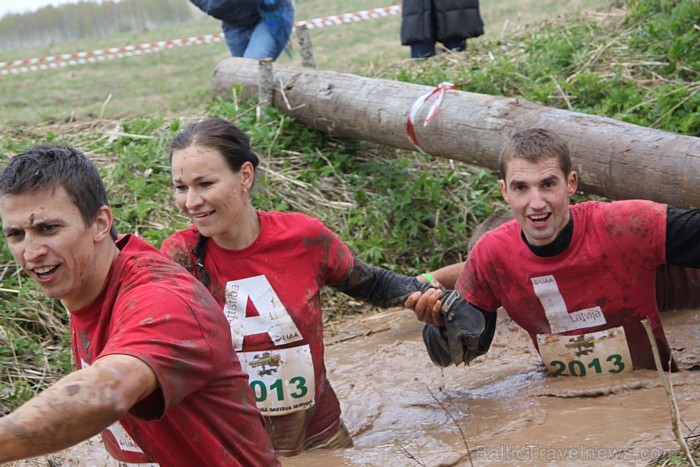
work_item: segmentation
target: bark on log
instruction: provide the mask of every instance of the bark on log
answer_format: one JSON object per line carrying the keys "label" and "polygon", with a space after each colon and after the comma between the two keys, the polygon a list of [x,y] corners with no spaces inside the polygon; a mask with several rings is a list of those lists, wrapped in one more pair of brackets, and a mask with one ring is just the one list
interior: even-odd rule
{"label": "bark on log", "polygon": [[[579,188],[584,192],[614,199],[644,198],[684,208],[700,207],[700,139],[647,128],[606,118],[546,107],[515,98],[508,98],[456,91],[447,91],[437,113],[426,128],[422,123],[434,98],[421,108],[416,119],[415,132],[422,148],[429,154],[492,169],[498,169],[498,155],[503,144],[511,134],[531,127],[542,127],[557,132],[569,143],[574,170],[579,174]],[[274,106],[282,113],[293,117],[310,127],[340,137],[370,141],[404,149],[415,149],[406,132],[407,116],[414,102],[434,88],[426,86],[328,71],[322,71],[274,63]],[[216,66],[211,83],[211,97],[229,97],[232,84],[241,86],[246,97],[256,97],[259,78],[257,60],[230,57],[223,60]]]}

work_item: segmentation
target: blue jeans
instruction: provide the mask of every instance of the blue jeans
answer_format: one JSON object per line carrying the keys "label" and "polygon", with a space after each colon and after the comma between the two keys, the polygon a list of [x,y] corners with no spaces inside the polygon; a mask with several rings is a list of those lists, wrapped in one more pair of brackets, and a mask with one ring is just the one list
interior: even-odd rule
{"label": "blue jeans", "polygon": [[[434,56],[436,52],[435,47],[435,41],[425,41],[423,42],[418,42],[410,44],[411,58],[425,58]],[[453,40],[451,41],[445,41],[443,44],[445,48],[458,52],[466,51],[466,40]]]}
{"label": "blue jeans", "polygon": [[[271,58],[275,61],[286,47],[286,38],[282,38],[285,42],[284,44],[279,43],[275,38],[263,20],[261,18],[256,24],[248,26],[233,25],[222,21],[223,33],[228,47],[233,57],[241,57],[262,60],[260,59]],[[284,8],[280,10],[290,28],[294,21],[294,10],[291,8]],[[289,34],[291,30],[285,32]]]}

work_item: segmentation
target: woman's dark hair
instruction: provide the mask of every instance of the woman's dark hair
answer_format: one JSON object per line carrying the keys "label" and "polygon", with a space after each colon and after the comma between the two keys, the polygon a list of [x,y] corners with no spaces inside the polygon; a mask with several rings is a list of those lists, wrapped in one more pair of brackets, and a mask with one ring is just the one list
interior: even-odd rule
{"label": "woman's dark hair", "polygon": [[[192,146],[201,146],[216,150],[221,154],[232,171],[237,174],[245,162],[250,162],[256,169],[259,163],[259,159],[256,153],[252,150],[249,137],[239,128],[226,120],[219,118],[210,118],[191,124],[177,134],[171,143],[169,156],[171,164],[174,151],[182,150]],[[201,283],[208,287],[210,283],[210,278],[204,266],[207,237],[200,234],[197,244],[192,251],[195,257],[195,267]]]}
{"label": "woman's dark hair", "polygon": [[257,154],[252,150],[249,137],[240,129],[231,123],[221,118],[210,118],[189,125],[175,136],[170,145],[170,159],[171,163],[174,151],[185,149],[191,146],[204,146],[219,151],[222,155],[233,172],[238,173],[245,162],[250,162],[256,169],[259,162]]}
{"label": "woman's dark hair", "polygon": [[[86,226],[92,225],[96,218],[99,210],[102,206],[109,206],[106,190],[97,168],[84,154],[75,148],[49,145],[37,145],[13,157],[0,175],[0,195],[11,194],[19,195],[45,189],[54,190],[63,187],[79,210],[82,219]],[[110,231],[111,237],[116,240],[117,234],[113,224]]]}

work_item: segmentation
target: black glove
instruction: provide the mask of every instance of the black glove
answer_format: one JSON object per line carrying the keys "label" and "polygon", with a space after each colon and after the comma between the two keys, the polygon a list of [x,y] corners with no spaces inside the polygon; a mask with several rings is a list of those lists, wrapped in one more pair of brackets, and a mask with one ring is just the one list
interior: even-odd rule
{"label": "black glove", "polygon": [[486,326],[486,321],[482,312],[462,298],[457,290],[444,291],[440,298],[442,305],[440,312],[445,324],[444,328],[436,326],[426,325],[423,331],[423,336],[425,344],[432,361],[437,365],[445,367],[452,363],[456,365],[463,363],[467,364],[477,356],[485,353],[485,349],[480,349],[479,339]]}
{"label": "black glove", "polygon": [[444,320],[450,354],[453,362],[457,365],[461,363],[468,363],[478,355],[478,348],[479,338],[485,327],[485,320],[482,312],[462,298],[458,291],[452,290],[444,293],[441,297],[442,306],[440,312]]}
{"label": "black glove", "polygon": [[447,337],[445,329],[439,326],[426,324],[423,329],[423,339],[427,350],[431,360],[435,365],[442,367],[447,367],[452,364],[452,359],[449,350]]}

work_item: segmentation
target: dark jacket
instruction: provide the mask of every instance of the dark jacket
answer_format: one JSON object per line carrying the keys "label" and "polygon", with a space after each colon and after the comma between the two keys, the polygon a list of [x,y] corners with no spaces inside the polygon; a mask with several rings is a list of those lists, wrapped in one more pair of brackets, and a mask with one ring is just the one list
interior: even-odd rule
{"label": "dark jacket", "polygon": [[480,36],[484,34],[483,22],[480,16],[478,0],[402,0],[402,20],[400,36],[402,45],[409,45],[416,42],[433,41],[441,42],[466,39]]}
{"label": "dark jacket", "polygon": [[213,17],[235,26],[246,26],[256,24],[261,18],[258,9],[258,0],[189,0],[196,6],[209,15]]}

